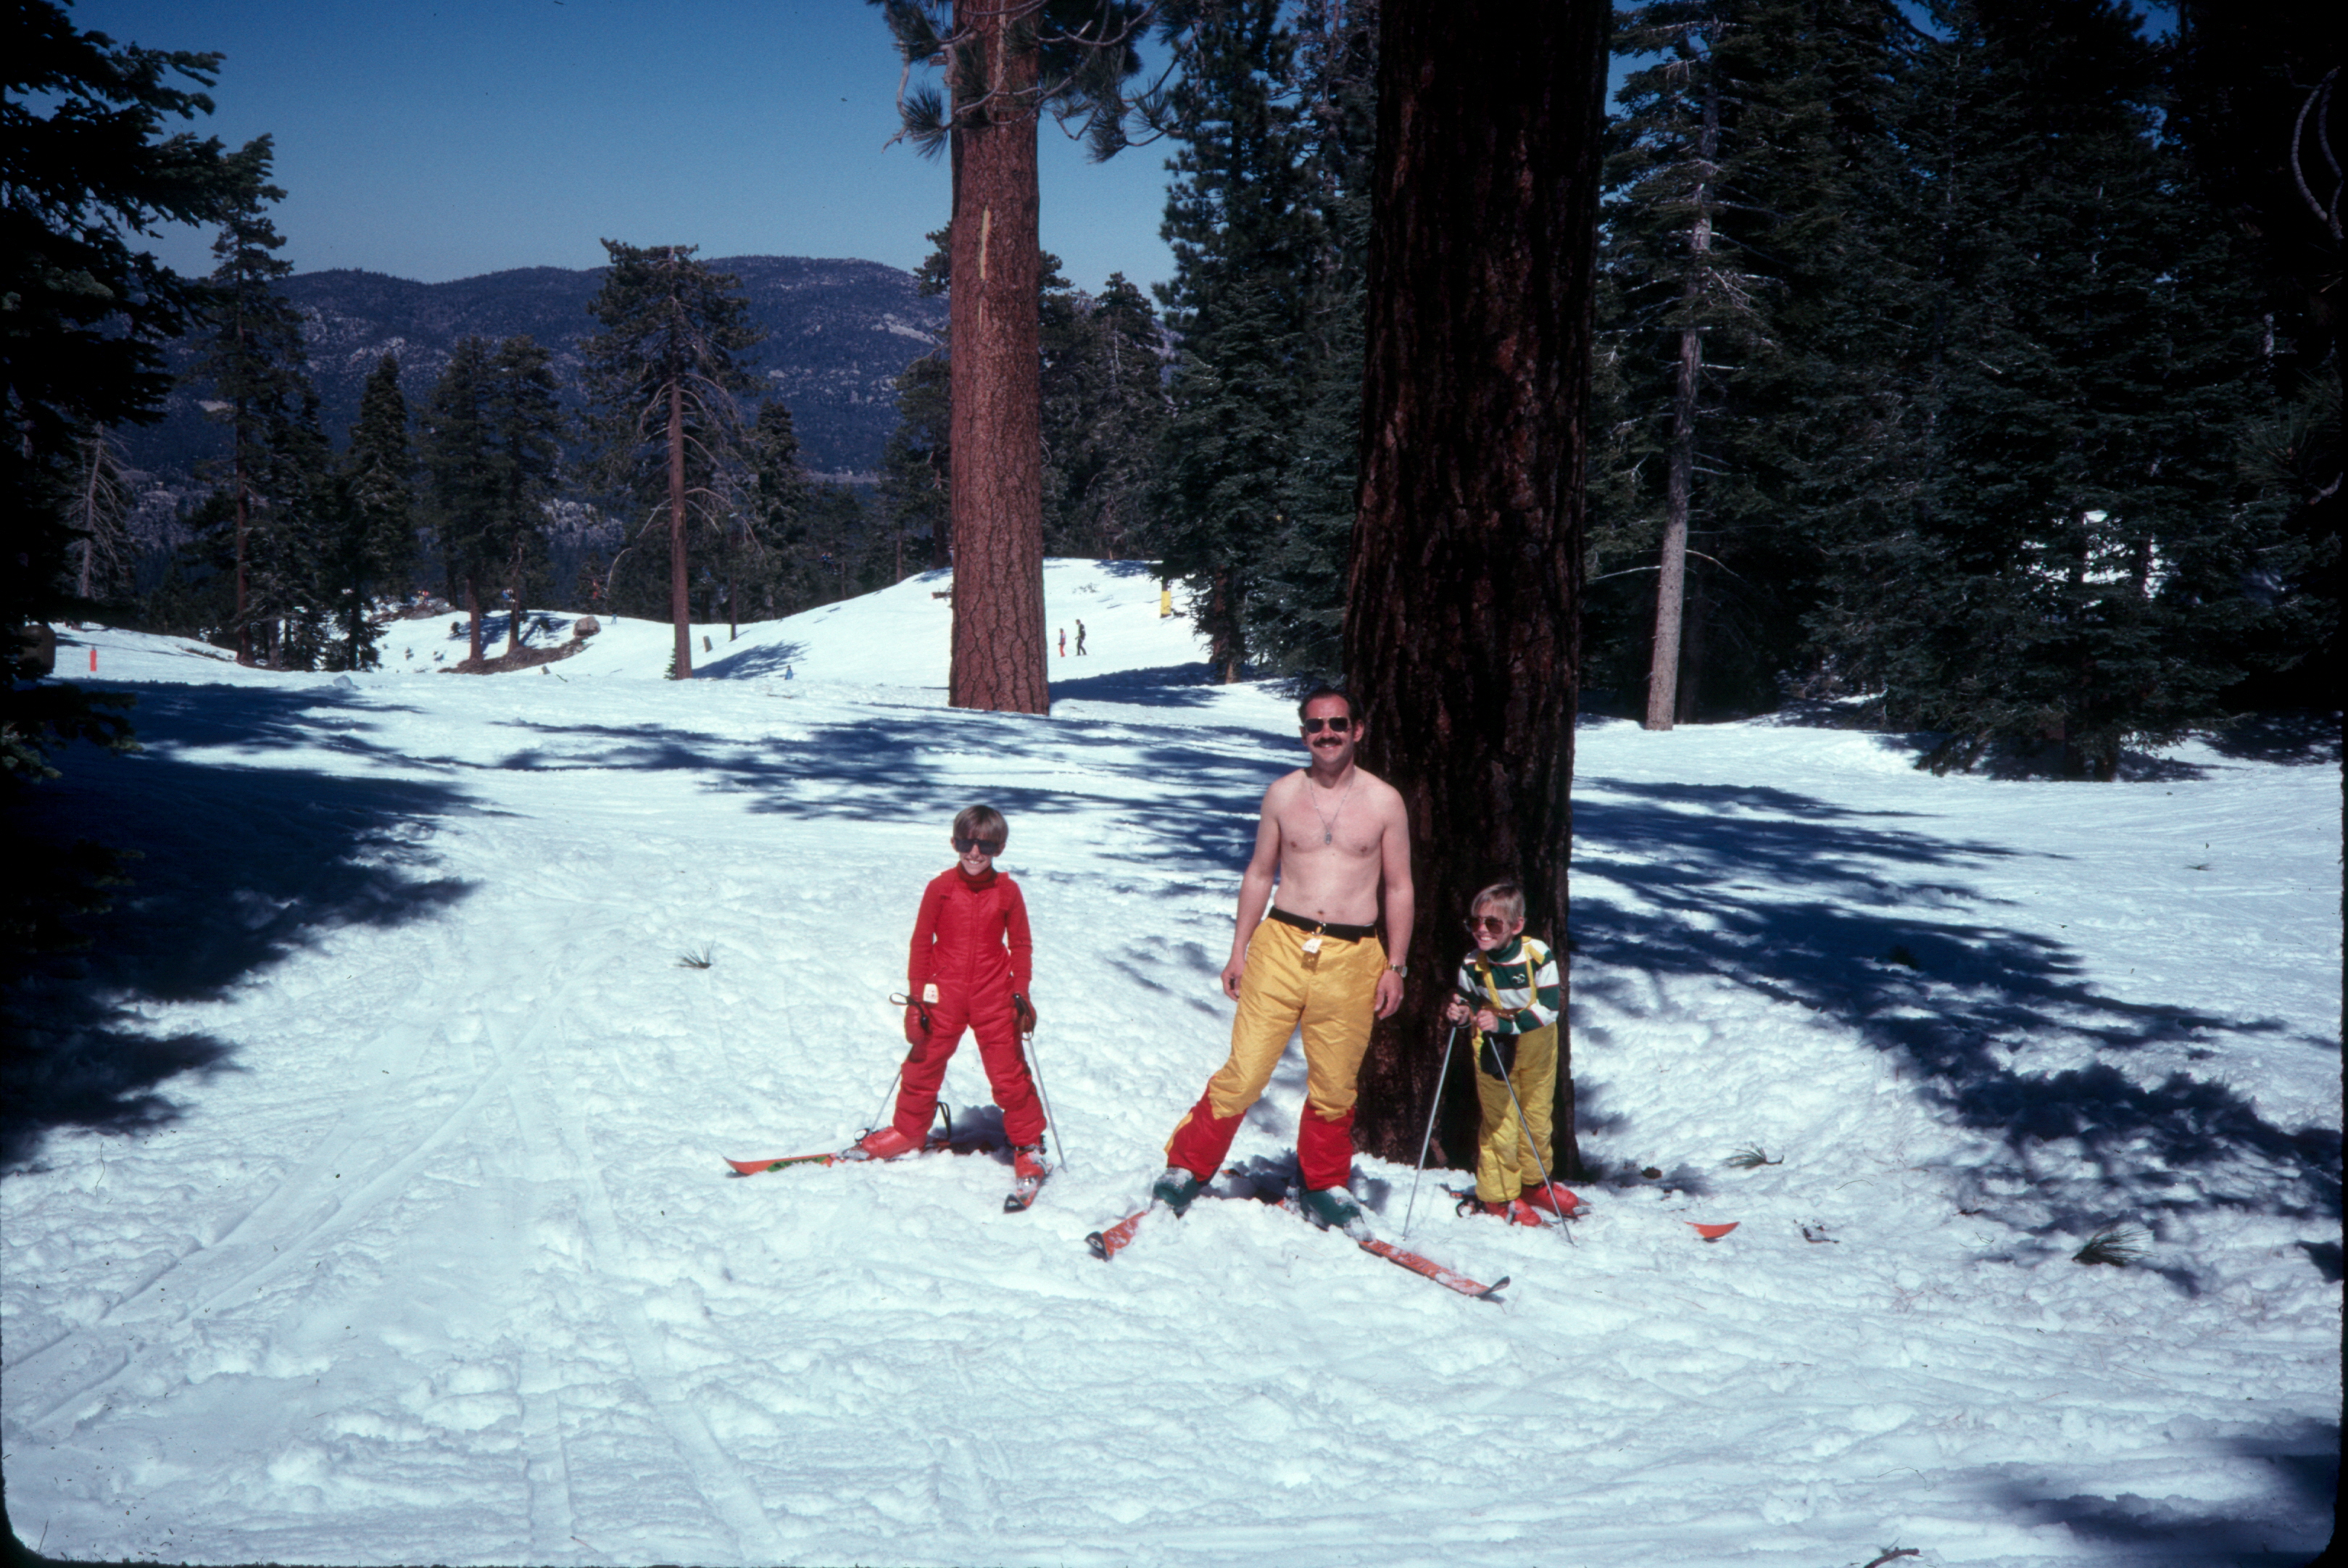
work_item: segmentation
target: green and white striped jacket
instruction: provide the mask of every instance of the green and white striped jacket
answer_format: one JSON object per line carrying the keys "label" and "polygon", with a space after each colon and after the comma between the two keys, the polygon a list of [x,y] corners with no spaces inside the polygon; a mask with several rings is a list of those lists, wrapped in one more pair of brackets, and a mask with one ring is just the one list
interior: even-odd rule
{"label": "green and white striped jacket", "polygon": [[1474,949],[1463,959],[1457,976],[1457,989],[1474,1008],[1490,1007],[1498,1016],[1498,1034],[1523,1035],[1556,1023],[1561,1008],[1559,972],[1552,951],[1538,939],[1521,935],[1488,954]]}

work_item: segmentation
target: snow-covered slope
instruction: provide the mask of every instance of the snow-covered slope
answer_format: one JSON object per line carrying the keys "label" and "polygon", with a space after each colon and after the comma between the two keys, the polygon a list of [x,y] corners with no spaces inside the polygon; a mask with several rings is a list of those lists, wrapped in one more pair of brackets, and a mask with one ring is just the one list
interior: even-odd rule
{"label": "snow-covered slope", "polygon": [[[2119,787],[1931,779],[1886,738],[1792,723],[1582,730],[1578,770],[1574,1048],[1591,1212],[1569,1238],[1456,1215],[1437,1171],[1418,1188],[1410,1245],[1508,1289],[1500,1306],[1458,1298],[1256,1202],[1206,1202],[1101,1265],[1081,1238],[1132,1205],[1224,1045],[1230,1012],[1216,985],[1259,792],[1297,757],[1289,706],[1271,688],[1204,685],[1189,625],[1160,618],[1147,571],[1067,561],[1047,568],[1051,624],[1086,623],[1086,658],[1053,656],[1049,720],[943,708],[947,608],[927,579],[773,625],[708,634],[701,681],[665,683],[668,628],[622,621],[544,675],[418,676],[462,653],[446,621],[401,623],[384,672],[345,677],[246,672],[166,638],[68,631],[64,666],[139,694],[139,755],[79,756],[42,804],[62,827],[146,851],[79,986],[51,994],[47,1022],[77,1043],[41,1060],[7,1128],[28,1158],[0,1182],[0,1429],[12,1525],[49,1555],[211,1562],[1537,1564],[1899,1563],[2300,1563],[2330,1533],[2340,1386],[2339,766],[2180,747]],[[985,1156],[728,1179],[719,1158],[837,1147],[881,1114],[901,1044],[891,1007],[919,884],[947,863],[951,814],[976,799],[1003,808],[1039,941],[1037,1057],[1070,1160],[1028,1215],[1000,1212],[1008,1171]],[[1303,1090],[1292,1057],[1233,1150],[1238,1163],[1278,1173]],[[1411,1170],[1363,1157],[1356,1184],[1390,1237],[1411,1199]],[[2147,1255],[2122,1269],[2070,1261],[2106,1225],[2141,1226]],[[945,1095],[983,1125],[985,1083],[966,1048]]]}

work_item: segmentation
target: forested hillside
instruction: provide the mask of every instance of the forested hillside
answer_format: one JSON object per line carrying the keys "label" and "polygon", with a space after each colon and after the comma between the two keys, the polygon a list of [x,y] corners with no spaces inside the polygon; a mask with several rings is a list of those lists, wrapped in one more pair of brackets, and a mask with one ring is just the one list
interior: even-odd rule
{"label": "forested hillside", "polygon": [[[792,411],[807,467],[820,472],[870,473],[880,466],[882,445],[896,420],[893,380],[911,360],[931,349],[945,316],[943,300],[920,295],[911,274],[877,263],[772,256],[713,259],[708,265],[738,277],[754,321],[767,335],[751,369]],[[526,335],[550,349],[561,400],[574,410],[582,400],[580,342],[595,328],[586,308],[606,270],[537,267],[429,284],[349,269],[297,273],[283,279],[279,290],[300,311],[324,428],[340,437],[356,417],[363,385],[385,352],[398,354],[402,391],[419,406],[447,367],[457,343],[469,335],[496,340]],[[131,464],[160,474],[186,472],[220,453],[220,432],[199,406],[211,394],[201,382],[175,387],[162,425],[124,432]],[[188,369],[192,359],[183,342],[175,368]]]}

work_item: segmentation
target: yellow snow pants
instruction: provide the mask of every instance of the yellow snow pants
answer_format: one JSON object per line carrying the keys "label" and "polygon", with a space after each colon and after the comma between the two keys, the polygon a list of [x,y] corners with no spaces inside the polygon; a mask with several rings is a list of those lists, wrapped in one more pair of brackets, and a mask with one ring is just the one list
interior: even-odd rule
{"label": "yellow snow pants", "polygon": [[[1542,1183],[1544,1168],[1553,1170],[1552,1112],[1557,1074],[1557,1026],[1553,1025],[1516,1037],[1513,1068],[1506,1081],[1485,1070],[1480,1048],[1475,1078],[1479,1108],[1476,1190],[1478,1200],[1489,1203],[1503,1203]],[[1523,1126],[1519,1123],[1517,1104],[1522,1104]]]}

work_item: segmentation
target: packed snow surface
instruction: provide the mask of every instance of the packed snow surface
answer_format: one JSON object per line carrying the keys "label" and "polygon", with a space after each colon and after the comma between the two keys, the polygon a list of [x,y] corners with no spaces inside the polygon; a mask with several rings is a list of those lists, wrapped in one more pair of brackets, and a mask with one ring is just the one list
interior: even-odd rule
{"label": "packed snow surface", "polygon": [[[2302,1562],[2330,1535],[2340,1407],[2340,778],[2336,751],[2187,744],[2109,786],[1929,777],[1899,739],[1782,718],[1650,734],[1620,721],[1583,725],[1575,780],[1573,1042],[1591,1212],[1566,1234],[1456,1214],[1444,1172],[1361,1157],[1354,1182],[1383,1234],[1475,1277],[1512,1279],[1498,1305],[1456,1295],[1236,1191],[1148,1226],[1107,1265],[1082,1239],[1137,1204],[1172,1125],[1224,1054],[1230,1010],[1216,985],[1261,789],[1301,758],[1287,697],[1271,685],[1212,686],[1145,567],[1052,562],[1049,719],[951,711],[942,701],[950,610],[937,575],[773,624],[695,628],[697,680],[667,682],[668,627],[610,620],[576,658],[490,678],[441,674],[464,650],[446,618],[395,624],[381,671],[344,677],[243,671],[196,644],[66,628],[59,672],[139,694],[139,754],[76,753],[40,802],[62,829],[144,851],[78,982],[52,990],[1,1181],[6,1509],[19,1538],[52,1556],[224,1563],[1542,1565],[1965,1563]],[[1002,1212],[1008,1168],[986,1153],[730,1178],[721,1159],[839,1148],[882,1116],[897,1057],[905,935],[959,806],[997,804],[1036,931],[1037,1058],[1069,1161],[1026,1215]],[[1238,1167],[1280,1175],[1303,1090],[1293,1053],[1232,1151]],[[986,1125],[984,1078],[967,1047],[946,1080],[965,1131]],[[2093,1233],[2118,1224],[2144,1243],[2124,1266],[2074,1262]]]}

